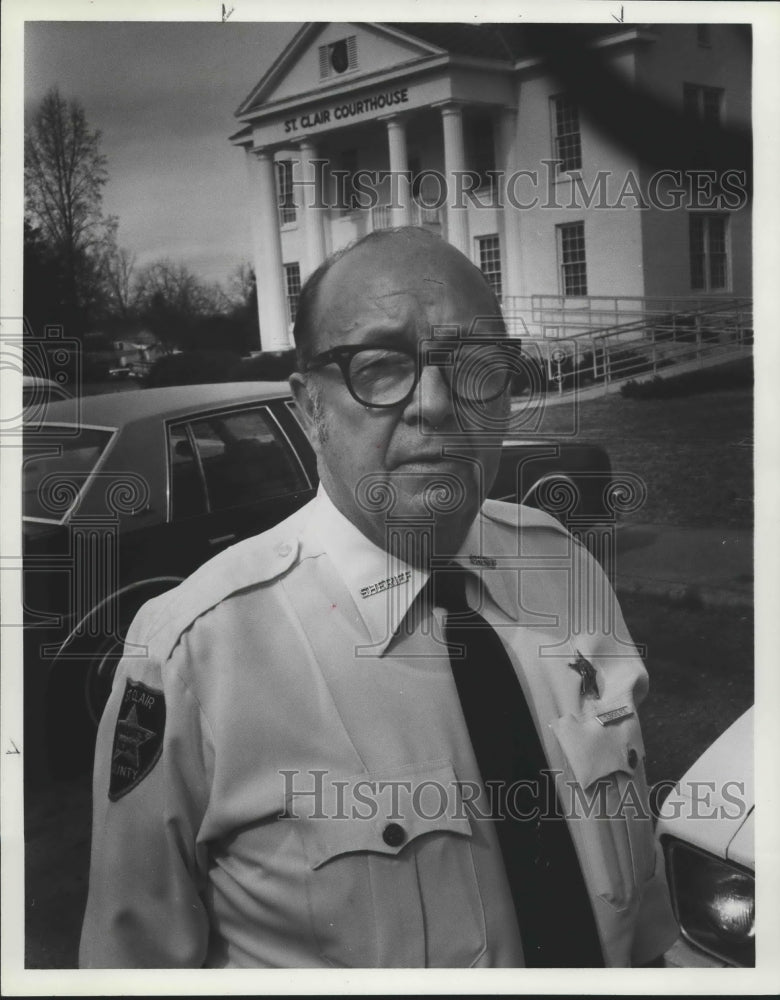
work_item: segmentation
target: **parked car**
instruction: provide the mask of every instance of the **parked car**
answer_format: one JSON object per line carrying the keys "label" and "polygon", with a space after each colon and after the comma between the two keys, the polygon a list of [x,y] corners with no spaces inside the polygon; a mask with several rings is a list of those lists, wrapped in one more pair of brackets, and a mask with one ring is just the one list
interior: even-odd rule
{"label": "parked car", "polygon": [[65,386],[54,380],[36,376],[24,375],[22,382],[22,393],[23,407],[41,409],[51,402],[72,398],[72,394]]}
{"label": "parked car", "polygon": [[[314,496],[318,483],[315,456],[298,422],[286,383],[241,382],[135,390],[49,404],[42,419],[26,423],[23,491],[26,714],[27,743],[31,772],[64,774],[83,768],[91,757],[95,727],[107,697],[127,627],[142,603],[178,583],[218,551],[283,519]],[[560,487],[565,493],[565,511],[600,520],[611,466],[604,450],[590,445],[513,442],[506,445],[492,497],[541,505],[551,495],[560,514]]]}
{"label": "parked car", "polygon": [[753,735],[753,712],[752,708],[735,721],[692,766],[662,804],[656,831],[664,850],[667,874],[674,908],[682,936],[666,955],[666,965],[685,967],[755,966],[755,891]]}

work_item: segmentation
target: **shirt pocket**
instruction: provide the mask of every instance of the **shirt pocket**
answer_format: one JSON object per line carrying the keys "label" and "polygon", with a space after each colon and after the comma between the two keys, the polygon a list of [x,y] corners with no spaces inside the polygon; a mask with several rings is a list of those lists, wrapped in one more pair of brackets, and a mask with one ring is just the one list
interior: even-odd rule
{"label": "shirt pocket", "polygon": [[321,957],[331,965],[354,967],[462,967],[474,964],[486,950],[484,913],[471,848],[472,831],[451,762],[438,761],[388,772],[373,772],[338,780],[322,780],[321,809],[314,810],[312,799],[299,803],[294,795],[288,810],[300,830],[308,869],[306,876],[311,924]]}
{"label": "shirt pocket", "polygon": [[[631,903],[644,884],[654,874],[655,850],[652,817],[650,811],[644,763],[645,753],[639,723],[634,706],[624,704],[612,706],[621,711],[628,707],[631,713],[602,724],[595,715],[591,717],[568,715],[553,721],[552,727],[563,751],[567,767],[562,791],[564,808],[570,817],[572,836],[579,850],[584,873],[590,888],[615,908],[622,908]],[[608,706],[604,706],[604,715],[610,714]]]}

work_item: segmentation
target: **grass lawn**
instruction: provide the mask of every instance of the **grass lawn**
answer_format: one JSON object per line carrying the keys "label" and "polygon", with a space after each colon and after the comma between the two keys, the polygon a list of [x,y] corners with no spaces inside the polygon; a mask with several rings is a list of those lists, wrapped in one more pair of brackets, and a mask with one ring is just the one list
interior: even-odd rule
{"label": "grass lawn", "polygon": [[[720,609],[670,607],[665,601],[653,601],[639,596],[623,596],[621,605],[632,639],[645,649],[645,661],[650,679],[649,695],[639,710],[647,755],[646,766],[649,781],[677,780],[727,727],[753,703],[753,614],[739,608],[724,616]],[[736,774],[728,776],[737,779],[745,776]]]}
{"label": "grass lawn", "polygon": [[[753,515],[753,395],[749,389],[739,388],[703,393],[680,398],[643,400],[626,399],[617,394],[579,403],[577,439],[602,445],[609,452],[614,472],[628,472],[642,477],[647,487],[647,500],[641,509],[622,518],[627,521],[707,527],[718,526],[751,527]],[[544,433],[568,433],[572,423],[571,405],[548,406],[544,420]]]}

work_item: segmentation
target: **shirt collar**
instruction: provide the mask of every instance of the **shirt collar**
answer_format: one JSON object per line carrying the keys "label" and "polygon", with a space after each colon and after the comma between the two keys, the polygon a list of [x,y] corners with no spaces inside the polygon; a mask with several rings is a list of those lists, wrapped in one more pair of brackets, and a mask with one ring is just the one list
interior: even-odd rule
{"label": "shirt collar", "polygon": [[[338,510],[320,483],[316,500],[316,509],[311,524],[322,547],[349,591],[379,656],[385,651],[391,639],[431,575],[392,555],[372,542]],[[502,551],[491,552],[499,543],[494,536],[493,523],[480,515],[473,522],[454,561],[483,579],[486,590],[498,606],[513,620],[518,620],[517,591],[512,592],[506,573],[500,571]]]}
{"label": "shirt collar", "polygon": [[454,561],[480,578],[489,596],[508,617],[515,621],[519,620],[519,575],[517,569],[517,559],[512,559],[512,552],[507,552],[506,541],[506,534],[498,531],[494,522],[484,516],[480,513],[472,524]]}

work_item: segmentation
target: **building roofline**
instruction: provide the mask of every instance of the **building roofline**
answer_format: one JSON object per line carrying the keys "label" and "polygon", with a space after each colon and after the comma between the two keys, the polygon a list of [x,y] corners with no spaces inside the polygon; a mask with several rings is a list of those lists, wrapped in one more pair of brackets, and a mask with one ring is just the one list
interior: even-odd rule
{"label": "building roofline", "polygon": [[264,90],[274,81],[293,59],[305,42],[323,30],[326,22],[306,22],[296,33],[255,86],[239,105],[234,114],[238,117],[245,113],[256,101]]}
{"label": "building roofline", "polygon": [[[593,49],[608,48],[639,42],[650,42],[659,40],[657,33],[643,25],[636,27],[629,27],[623,32],[601,36],[587,41],[586,46]],[[516,60],[513,65],[514,70],[525,70],[542,66],[544,62],[544,56],[533,56],[531,57],[522,57]]]}
{"label": "building roofline", "polygon": [[[269,69],[235,111],[234,117],[242,118],[253,112],[265,93],[276,84],[295,60],[302,49],[327,27],[330,22],[307,22],[299,30],[272,64]],[[370,22],[345,22],[378,34],[388,36],[420,50],[421,54],[438,56],[446,53],[446,50],[383,24]]]}
{"label": "building roofline", "polygon": [[350,94],[388,83],[400,82],[407,78],[432,73],[446,68],[485,71],[496,73],[512,73],[516,67],[509,61],[501,62],[484,58],[449,54],[444,54],[423,60],[404,63],[347,81],[341,80],[328,86],[302,92],[293,96],[270,102],[246,112],[240,117],[246,126],[230,139],[239,145],[241,137],[247,135],[252,123],[294,109],[299,105],[324,102],[343,95],[346,99]]}
{"label": "building roofline", "polygon": [[[393,68],[347,81],[340,79],[289,98],[263,103],[263,96],[278,83],[306,46],[327,27],[330,22],[306,22],[297,32],[233,114],[247,126],[251,121],[292,108],[304,100],[326,100],[339,93],[347,94],[371,85],[443,66],[499,71],[503,69],[516,72],[540,68],[544,61],[542,56],[523,56],[515,60],[469,55],[454,52],[414,35],[413,21],[407,34],[395,24],[372,22],[346,22],[352,25],[402,42],[419,50],[422,58],[396,64]],[[589,48],[604,48],[640,42],[653,41],[658,37],[651,26],[639,25],[595,37],[587,42]],[[251,140],[251,132],[245,127],[232,135],[229,141],[235,145],[247,145]]]}
{"label": "building roofline", "polygon": [[253,141],[252,130],[251,125],[246,125],[229,137],[229,142],[235,145],[251,145]]}

